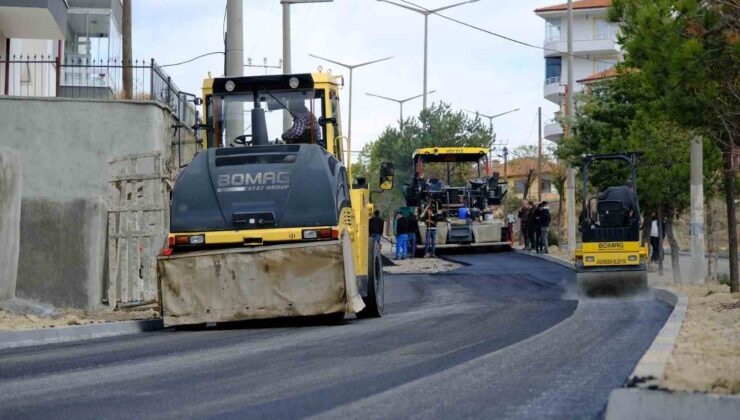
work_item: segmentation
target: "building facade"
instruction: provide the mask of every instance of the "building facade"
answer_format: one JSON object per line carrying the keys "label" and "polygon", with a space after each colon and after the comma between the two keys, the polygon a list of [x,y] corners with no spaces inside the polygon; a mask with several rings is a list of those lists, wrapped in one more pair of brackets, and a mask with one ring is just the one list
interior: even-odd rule
{"label": "building facade", "polygon": [[537,201],[541,190],[541,199],[548,202],[557,203],[560,197],[556,188],[553,182],[558,173],[565,172],[557,163],[543,158],[541,169],[542,169],[542,175],[539,183],[537,179],[537,158],[529,157],[511,159],[507,162],[505,168],[503,162],[495,161],[493,165],[493,171],[497,172],[503,176],[505,173],[508,187],[508,193],[520,199],[524,198],[524,191],[528,191],[526,198]]}
{"label": "building facade", "polygon": [[[573,59],[574,90],[576,94],[584,89],[584,85],[576,82],[613,68],[622,57],[621,48],[617,42],[618,25],[607,21],[606,14],[612,0],[581,0],[573,2]],[[557,143],[564,136],[560,117],[566,114],[566,92],[568,68],[567,49],[567,3],[535,9],[535,14],[545,20],[544,60],[545,58],[543,92],[545,98],[559,106],[559,111],[544,124],[544,138]]]}
{"label": "building facade", "polygon": [[120,88],[120,75],[107,64],[122,62],[122,0],[0,0],[0,91],[0,95],[21,96],[112,97]]}

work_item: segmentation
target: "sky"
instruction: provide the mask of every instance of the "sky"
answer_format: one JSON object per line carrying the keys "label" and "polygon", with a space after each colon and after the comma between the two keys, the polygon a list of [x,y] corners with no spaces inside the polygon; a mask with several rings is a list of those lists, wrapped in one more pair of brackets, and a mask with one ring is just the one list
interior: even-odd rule
{"label": "sky", "polygon": [[[309,53],[348,63],[364,62],[389,56],[393,59],[355,70],[353,87],[352,150],[360,150],[364,144],[377,138],[388,125],[397,126],[399,109],[396,103],[367,96],[367,92],[394,98],[404,98],[423,93],[423,43],[424,19],[422,15],[376,0],[335,0],[331,3],[301,4],[291,6],[292,28],[292,70],[296,73],[315,71],[320,66],[337,74],[348,75],[346,70],[311,57]],[[429,95],[429,103],[443,101],[460,110],[471,110],[491,115],[517,108],[521,110],[493,120],[498,143],[507,143],[510,149],[523,144],[537,144],[537,108],[543,108],[543,123],[552,118],[558,107],[543,98],[544,61],[542,51],[512,43],[431,15],[429,21],[428,88],[437,92]],[[222,50],[225,0],[133,0],[133,54],[135,58],[154,59],[161,65],[184,61],[204,53]],[[535,8],[560,2],[539,0],[478,0],[440,13],[534,45],[542,45],[544,38],[544,21],[532,12]],[[282,7],[279,0],[244,0],[245,62],[248,56],[260,65],[266,57],[269,65],[277,65],[282,57]],[[164,68],[181,90],[199,94],[202,81],[210,71],[215,77],[223,74],[223,55],[212,55],[187,64]],[[457,2],[453,0],[414,0],[417,4],[430,9]],[[404,116],[417,115],[423,106],[420,98],[404,105]],[[342,114],[346,128],[348,112],[348,88],[343,89]],[[245,75],[263,75],[266,70],[259,68],[245,68]],[[267,69],[273,75],[278,69]]]}

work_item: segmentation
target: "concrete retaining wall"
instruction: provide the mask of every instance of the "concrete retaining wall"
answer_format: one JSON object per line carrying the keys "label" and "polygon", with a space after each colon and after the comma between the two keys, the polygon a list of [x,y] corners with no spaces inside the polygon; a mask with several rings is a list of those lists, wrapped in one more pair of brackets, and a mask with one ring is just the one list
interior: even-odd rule
{"label": "concrete retaining wall", "polygon": [[21,160],[19,154],[11,150],[0,148],[0,300],[12,299],[15,295],[19,250],[21,202]]}
{"label": "concrete retaining wall", "polygon": [[108,184],[107,161],[109,157],[127,154],[160,151],[165,157],[169,157],[175,131],[171,126],[175,123],[167,109],[153,102],[89,100],[68,98],[38,98],[0,97],[0,113],[3,117],[3,146],[16,150],[21,153],[24,170],[23,177],[23,197],[40,197],[56,199],[89,198],[94,195],[105,196]]}
{"label": "concrete retaining wall", "polygon": [[86,199],[62,200],[38,198],[23,198],[22,206],[20,256],[18,271],[17,297],[42,301],[60,307],[73,307],[94,310],[102,304],[107,217],[107,209],[102,199]]}
{"label": "concrete retaining wall", "polygon": [[[107,227],[105,199],[108,188],[108,158],[132,153],[161,152],[169,162],[170,170],[176,170],[178,159],[173,153],[177,122],[166,107],[152,101],[116,101],[62,98],[0,97],[0,113],[3,119],[3,145],[19,152],[23,167],[21,233],[17,287],[18,296],[56,305],[93,309],[102,304],[105,270],[105,238]],[[183,136],[189,143],[189,153],[182,161],[189,161],[194,149],[192,132]]]}

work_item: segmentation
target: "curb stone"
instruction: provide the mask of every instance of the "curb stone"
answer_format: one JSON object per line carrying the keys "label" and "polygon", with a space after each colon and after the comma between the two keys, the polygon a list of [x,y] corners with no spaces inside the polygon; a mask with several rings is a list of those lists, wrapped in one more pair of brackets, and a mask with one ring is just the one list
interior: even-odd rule
{"label": "curb stone", "polygon": [[164,329],[163,320],[159,319],[114,322],[65,327],[51,328],[30,330],[4,331],[0,332],[0,350],[5,349],[24,347],[49,344],[88,340],[92,339],[117,336]]}
{"label": "curb stone", "polygon": [[718,420],[736,420],[740,411],[740,397],[736,396],[683,392],[674,392],[635,388],[619,388],[610,393],[605,416],[606,420],[656,420],[660,419],[683,420],[707,419]]}
{"label": "curb stone", "polygon": [[552,256],[548,254],[539,254],[512,248],[511,251],[518,254],[527,255],[535,257],[549,261],[571,269],[576,269],[573,263],[569,261],[556,257]]}

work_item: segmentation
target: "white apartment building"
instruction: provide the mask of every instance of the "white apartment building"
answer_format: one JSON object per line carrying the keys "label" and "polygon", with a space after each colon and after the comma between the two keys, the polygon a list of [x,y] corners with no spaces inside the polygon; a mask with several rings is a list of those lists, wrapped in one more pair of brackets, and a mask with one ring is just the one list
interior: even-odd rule
{"label": "white apartment building", "polygon": [[[110,68],[90,66],[112,62],[120,63],[122,47],[121,25],[122,15],[122,0],[0,0],[0,95],[32,96],[107,96],[107,92],[113,92],[118,88],[116,79],[109,74]],[[57,72],[57,58],[66,66]],[[93,90],[99,90],[98,95],[91,94]]]}
{"label": "white apartment building", "polygon": [[[581,0],[573,2],[573,49],[575,57],[573,73],[575,81],[575,93],[582,91],[585,85],[576,82],[613,68],[622,56],[621,48],[616,41],[618,27],[606,20],[607,9],[611,4],[611,0]],[[545,20],[544,56],[545,60],[544,98],[560,106],[560,110],[544,126],[544,138],[557,143],[562,138],[563,128],[556,118],[565,112],[567,76],[567,3],[535,9],[535,14]]]}

